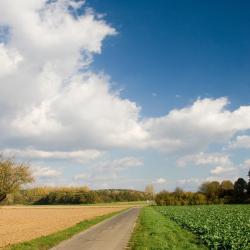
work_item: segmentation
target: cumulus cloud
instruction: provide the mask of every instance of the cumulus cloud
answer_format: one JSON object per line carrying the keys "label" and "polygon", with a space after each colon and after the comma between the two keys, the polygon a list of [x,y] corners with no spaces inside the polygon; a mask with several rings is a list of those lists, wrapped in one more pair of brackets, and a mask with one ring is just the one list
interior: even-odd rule
{"label": "cumulus cloud", "polygon": [[13,71],[15,71],[18,66],[18,64],[22,61],[22,57],[18,52],[17,50],[13,49],[9,49],[2,43],[0,43],[0,63],[1,67],[0,72],[0,77],[6,75],[13,73]]}
{"label": "cumulus cloud", "polygon": [[38,166],[34,166],[36,167],[32,167],[33,176],[39,178],[50,178],[57,177],[61,175],[61,172],[52,168],[48,167]]}
{"label": "cumulus cloud", "polygon": [[101,162],[96,165],[95,166],[95,170],[101,172],[113,172],[111,173],[122,171],[130,168],[139,167],[144,165],[144,163],[143,159],[135,157],[126,157],[118,159],[117,159],[110,161],[105,161]]}
{"label": "cumulus cloud", "polygon": [[59,151],[48,151],[36,150],[31,148],[27,148],[25,149],[7,149],[3,150],[3,154],[9,156],[14,156],[27,159],[54,159],[73,160],[81,163],[85,163],[95,159],[100,158],[103,154],[104,153],[97,150],[87,150],[71,151],[67,152]]}
{"label": "cumulus cloud", "polygon": [[120,158],[118,159],[108,160],[98,163],[93,166],[92,167],[90,172],[86,173],[80,173],[74,176],[73,180],[82,182],[86,183],[91,186],[95,185],[99,185],[102,183],[108,183],[110,184],[115,181],[119,181],[119,183],[122,179],[124,182],[124,178],[121,174],[121,172],[125,171],[132,168],[140,167],[144,165],[143,159],[130,156],[128,157]]}
{"label": "cumulus cloud", "polygon": [[[111,88],[110,79],[104,74],[98,74],[93,72],[88,68],[95,53],[101,53],[102,43],[107,36],[115,35],[116,31],[93,11],[86,8],[83,14],[75,16],[68,9],[78,9],[85,2],[64,0],[53,1],[37,0],[25,0],[21,2],[3,0],[0,4],[0,24],[11,28],[11,36],[7,45],[9,50],[6,50],[5,45],[1,45],[0,60],[4,60],[7,69],[1,67],[1,94],[0,98],[1,110],[0,129],[3,135],[2,146],[10,145],[14,142],[22,146],[33,146],[37,148],[48,148],[52,150],[63,150],[120,147],[138,147],[147,136],[147,132],[143,128],[139,122],[140,108],[137,104],[127,99],[122,99],[119,92]],[[23,60],[22,64],[16,64],[21,56]],[[6,76],[6,71],[10,73]]]}
{"label": "cumulus cloud", "polygon": [[[13,150],[16,154],[35,158],[78,159],[84,162],[99,157],[100,151],[118,148],[141,149],[150,149],[159,150],[167,153],[190,154],[206,150],[209,145],[216,143],[225,143],[238,133],[250,129],[250,106],[242,106],[232,112],[227,106],[230,101],[226,98],[210,99],[212,98],[199,99],[187,107],[172,110],[164,116],[151,118],[141,117],[141,109],[138,104],[128,99],[122,98],[120,92],[113,88],[110,77],[104,74],[93,72],[90,67],[94,59],[94,55],[102,52],[102,46],[105,38],[116,35],[117,31],[100,16],[86,7],[84,1],[62,0],[53,1],[41,0],[29,0],[17,1],[1,0],[0,5],[0,26],[10,31],[7,38],[0,46],[0,129],[1,137],[0,146],[1,150]],[[229,158],[218,155],[209,155],[205,155],[182,159],[182,162],[193,162],[201,165],[207,163],[226,164]],[[109,163],[110,168],[118,170],[142,164],[138,159],[125,159]],[[105,162],[96,167],[100,169],[106,169]],[[80,15],[79,8],[83,9]]]}
{"label": "cumulus cloud", "polygon": [[155,182],[157,184],[165,184],[167,182],[166,179],[165,179],[161,177],[162,178],[158,178]]}
{"label": "cumulus cloud", "polygon": [[[94,72],[91,67],[96,55],[102,53],[103,44],[106,38],[117,34],[116,30],[104,20],[104,16],[98,14],[86,6],[85,1],[65,0],[48,1],[44,0],[28,0],[18,1],[0,0],[0,132],[1,136],[0,149],[5,154],[25,159],[39,160],[44,163],[50,160],[66,160],[83,163],[87,163],[101,159],[100,163],[92,163],[87,173],[80,173],[73,178],[74,182],[85,182],[89,185],[96,183],[96,187],[103,185],[111,186],[114,182],[132,185],[139,182],[144,184],[145,180],[134,180],[130,182],[123,176],[129,170],[143,166],[144,159],[131,156],[112,160],[100,158],[111,150],[157,150],[167,154],[174,154],[178,157],[177,166],[194,165],[208,165],[214,167],[210,170],[213,178],[230,177],[237,173],[238,168],[246,168],[250,165],[247,160],[236,168],[226,153],[205,153],[210,146],[216,144],[222,145],[235,138],[231,144],[230,148],[250,148],[250,140],[247,132],[250,128],[250,106],[241,106],[231,111],[228,106],[229,101],[226,97],[216,99],[210,98],[198,99],[189,105],[182,108],[170,110],[166,115],[159,117],[141,117],[141,108],[137,103],[123,97],[112,83],[112,79],[104,73]],[[34,167],[34,174],[41,180],[60,176],[60,171],[49,167]],[[200,179],[193,178],[188,180],[179,180],[178,185],[198,185]],[[172,182],[161,177],[152,182],[159,185]]]}
{"label": "cumulus cloud", "polygon": [[203,180],[198,178],[189,178],[185,179],[180,179],[176,181],[178,187],[179,185],[182,186],[191,185],[195,185],[195,186],[202,183]]}
{"label": "cumulus cloud", "polygon": [[201,153],[188,155],[182,157],[178,159],[177,164],[179,166],[185,166],[189,164],[197,165],[211,165],[215,164],[226,165],[231,165],[232,163],[229,157],[229,155],[218,153],[209,153],[199,152]]}
{"label": "cumulus cloud", "polygon": [[206,98],[196,100],[191,106],[180,109],[176,109],[171,111],[165,116],[157,118],[153,118],[147,119],[144,123],[144,128],[150,133],[150,146],[166,152],[186,151],[185,152],[207,149],[208,145],[215,143],[225,143],[237,132],[246,130],[250,128],[250,106],[242,106],[233,111],[226,109],[226,107],[229,102],[227,98],[222,98],[214,99]]}
{"label": "cumulus cloud", "polygon": [[219,175],[227,173],[231,173],[235,171],[237,169],[234,167],[222,166],[218,166],[216,167],[210,171],[210,173],[215,175]]}

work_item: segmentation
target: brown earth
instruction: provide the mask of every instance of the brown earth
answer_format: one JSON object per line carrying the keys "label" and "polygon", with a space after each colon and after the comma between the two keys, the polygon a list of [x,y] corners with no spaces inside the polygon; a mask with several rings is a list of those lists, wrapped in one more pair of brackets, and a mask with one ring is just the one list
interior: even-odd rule
{"label": "brown earth", "polygon": [[101,206],[99,207],[95,206],[91,206],[86,207],[82,206],[44,206],[38,207],[13,206],[9,207],[0,207],[0,248],[9,244],[21,242],[33,239],[42,236],[47,235],[66,228],[72,226],[77,223],[84,220],[94,218],[94,217],[110,213],[121,210],[125,208],[125,206],[115,206],[109,207]]}

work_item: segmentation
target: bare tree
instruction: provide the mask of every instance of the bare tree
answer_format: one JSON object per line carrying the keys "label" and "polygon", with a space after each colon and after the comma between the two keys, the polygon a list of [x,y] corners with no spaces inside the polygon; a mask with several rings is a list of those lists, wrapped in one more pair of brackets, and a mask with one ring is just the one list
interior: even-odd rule
{"label": "bare tree", "polygon": [[14,162],[16,161],[10,158],[5,158],[2,156],[0,156],[0,201],[5,199],[8,193],[9,194],[18,191],[23,184],[30,183],[34,180],[31,174],[30,168],[27,164]]}

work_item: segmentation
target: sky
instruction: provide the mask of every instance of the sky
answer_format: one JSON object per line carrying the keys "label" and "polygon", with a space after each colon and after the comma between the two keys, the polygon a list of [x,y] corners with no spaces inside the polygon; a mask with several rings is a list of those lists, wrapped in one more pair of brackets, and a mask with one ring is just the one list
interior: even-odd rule
{"label": "sky", "polygon": [[155,3],[148,0],[128,1],[106,0],[88,0],[84,1],[68,0],[1,0],[0,5],[0,151],[6,156],[13,156],[19,161],[29,162],[37,182],[31,185],[72,186],[86,185],[93,189],[108,188],[127,188],[143,190],[146,185],[152,183],[157,191],[164,189],[171,190],[178,186],[188,190],[196,190],[203,181],[228,179],[234,181],[239,177],[245,178],[250,167],[250,7],[249,1],[170,1],[160,0]]}

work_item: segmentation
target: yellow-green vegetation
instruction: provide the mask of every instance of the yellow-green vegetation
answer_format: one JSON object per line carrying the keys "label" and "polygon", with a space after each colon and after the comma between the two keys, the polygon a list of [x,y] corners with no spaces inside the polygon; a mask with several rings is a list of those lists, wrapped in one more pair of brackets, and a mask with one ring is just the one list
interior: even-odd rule
{"label": "yellow-green vegetation", "polygon": [[74,235],[83,231],[100,222],[126,210],[125,208],[124,210],[117,212],[112,213],[107,215],[99,216],[93,219],[83,221],[71,227],[61,231],[45,236],[43,236],[33,240],[9,246],[3,248],[3,250],[45,250],[49,249],[63,241],[70,238]]}
{"label": "yellow-green vegetation", "polygon": [[152,207],[144,207],[138,219],[137,225],[133,234],[130,244],[131,250],[176,250],[190,250],[207,249],[202,245],[201,245],[195,236],[191,233],[186,230],[181,228],[174,222],[163,215]]}
{"label": "yellow-green vegetation", "polygon": [[162,213],[168,220],[171,219],[183,227],[193,232],[211,249],[220,249],[245,250],[250,249],[250,205],[212,205],[206,206],[173,206],[157,207],[156,209]]}
{"label": "yellow-green vegetation", "polygon": [[23,184],[31,183],[34,180],[31,174],[31,172],[28,165],[23,163],[16,163],[13,159],[9,158],[4,158],[0,153],[0,202],[6,199],[7,195],[11,193],[17,192]]}
{"label": "yellow-green vegetation", "polygon": [[44,187],[22,190],[18,192],[12,194],[6,202],[10,205],[12,204],[41,205],[55,205],[78,204],[95,204],[117,202],[145,201],[153,198],[149,194],[144,192],[134,190],[118,189],[92,190],[90,190],[86,187],[78,187],[80,188],[73,187],[69,188],[65,187],[52,188]]}

